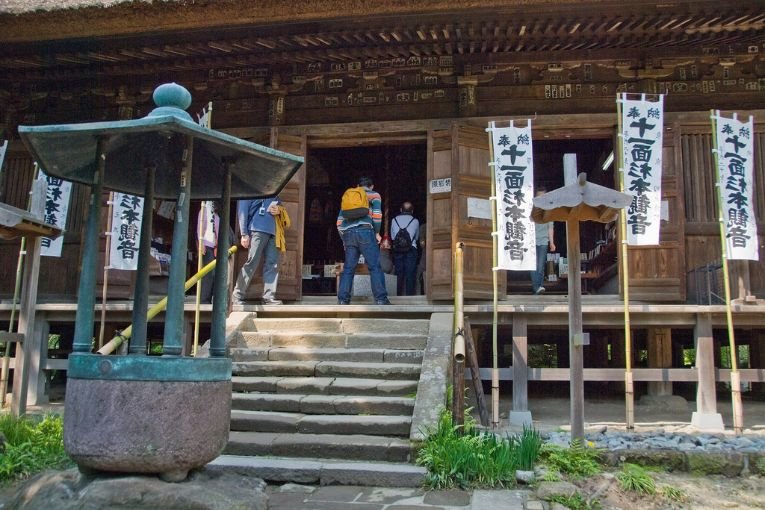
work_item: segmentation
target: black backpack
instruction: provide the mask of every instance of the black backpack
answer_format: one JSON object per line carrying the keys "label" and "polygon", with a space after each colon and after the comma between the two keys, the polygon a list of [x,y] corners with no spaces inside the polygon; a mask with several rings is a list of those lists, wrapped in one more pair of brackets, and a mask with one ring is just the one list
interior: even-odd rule
{"label": "black backpack", "polygon": [[392,251],[398,253],[405,253],[409,251],[413,246],[411,237],[407,229],[414,219],[413,217],[412,217],[406,227],[402,228],[394,217],[394,221],[399,228],[399,230],[396,235],[392,242]]}

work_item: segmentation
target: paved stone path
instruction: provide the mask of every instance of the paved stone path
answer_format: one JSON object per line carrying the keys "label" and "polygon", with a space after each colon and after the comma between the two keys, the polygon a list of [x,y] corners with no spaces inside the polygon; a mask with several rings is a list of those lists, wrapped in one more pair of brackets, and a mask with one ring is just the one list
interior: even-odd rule
{"label": "paved stone path", "polygon": [[286,484],[281,486],[269,486],[267,490],[269,497],[269,510],[452,510],[522,510],[531,491],[517,490],[482,490],[468,491],[456,490],[428,491],[416,488],[389,488],[350,486],[336,486],[318,487],[293,484]]}

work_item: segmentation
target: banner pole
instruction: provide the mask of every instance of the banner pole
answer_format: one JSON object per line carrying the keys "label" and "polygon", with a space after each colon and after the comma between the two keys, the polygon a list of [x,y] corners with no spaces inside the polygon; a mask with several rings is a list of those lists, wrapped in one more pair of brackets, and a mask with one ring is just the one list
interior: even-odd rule
{"label": "banner pole", "polygon": [[[197,255],[198,257],[197,272],[201,271],[203,264],[203,258],[205,247],[203,241],[203,230],[206,219],[206,203],[202,200],[198,216],[197,239]],[[202,278],[196,284],[195,318],[194,327],[194,333],[193,346],[191,355],[196,356],[199,338],[200,310],[202,283]]]}
{"label": "banner pole", "polygon": [[[13,333],[17,302],[19,301],[20,296],[24,262],[26,251],[26,236],[21,237],[19,253],[17,260],[17,266],[15,279],[14,292],[8,329],[8,333]],[[6,403],[6,398],[9,376],[9,364],[11,347],[11,343],[8,339],[5,344],[2,363],[2,367],[0,370],[0,409],[4,407]],[[39,165],[34,162],[34,169],[32,185],[32,189],[34,189],[34,182],[39,178]],[[31,208],[32,200],[31,191],[29,194],[27,209]]]}
{"label": "banner pole", "polygon": [[[623,291],[624,335],[625,359],[625,390],[626,430],[634,430],[634,388],[632,368],[632,351],[631,328],[629,305],[629,274],[628,251],[626,221],[626,213],[624,209],[620,209],[619,213],[621,253],[621,268]],[[618,125],[617,144],[619,167],[618,171],[620,192],[624,193],[625,181],[624,175],[625,167],[623,145],[622,105],[617,94],[617,119]]]}
{"label": "banner pole", "polygon": [[712,123],[712,142],[716,180],[719,224],[721,244],[721,249],[727,328],[728,332],[731,366],[730,382],[733,417],[733,427],[736,434],[743,434],[743,414],[740,379],[740,372],[738,371],[737,352],[735,340],[731,305],[730,284],[725,224],[723,202],[723,196],[721,186],[721,177],[719,165],[719,158],[717,132],[717,119],[720,111],[710,110],[710,116]]}
{"label": "banner pole", "polygon": [[493,299],[492,336],[492,419],[491,417],[492,428],[496,429],[500,426],[499,405],[499,385],[498,362],[498,282],[497,278],[498,266],[497,212],[496,207],[496,175],[495,158],[493,140],[493,131],[495,124],[492,120],[489,124],[488,132],[491,175],[491,197],[490,197],[492,216],[492,265]]}
{"label": "banner pole", "polygon": [[99,350],[103,345],[105,333],[105,324],[106,306],[110,260],[111,241],[113,208],[114,196],[114,192],[110,192],[108,213],[107,216],[107,223],[104,262],[104,270],[102,292],[100,323],[98,345]]}

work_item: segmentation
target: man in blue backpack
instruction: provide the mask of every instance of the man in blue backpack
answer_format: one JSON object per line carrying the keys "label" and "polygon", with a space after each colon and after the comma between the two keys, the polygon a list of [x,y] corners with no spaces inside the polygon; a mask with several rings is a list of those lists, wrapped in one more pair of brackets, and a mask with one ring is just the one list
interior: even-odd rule
{"label": "man in blue backpack", "polygon": [[405,201],[400,210],[400,214],[393,219],[391,229],[393,258],[397,279],[397,295],[415,295],[416,286],[417,256],[418,252],[417,248],[419,237],[419,221],[413,217],[413,206],[411,202]]}
{"label": "man in blue backpack", "polygon": [[369,271],[373,296],[376,304],[381,305],[390,305],[385,285],[384,275],[380,265],[380,252],[379,243],[381,239],[380,232],[382,221],[382,202],[380,194],[374,190],[374,185],[372,179],[368,177],[360,177],[357,184],[364,189],[368,203],[367,213],[358,217],[354,214],[344,214],[342,207],[337,219],[337,229],[343,242],[345,255],[343,270],[340,276],[338,288],[338,304],[343,305],[350,304],[355,271],[360,255],[363,255]]}

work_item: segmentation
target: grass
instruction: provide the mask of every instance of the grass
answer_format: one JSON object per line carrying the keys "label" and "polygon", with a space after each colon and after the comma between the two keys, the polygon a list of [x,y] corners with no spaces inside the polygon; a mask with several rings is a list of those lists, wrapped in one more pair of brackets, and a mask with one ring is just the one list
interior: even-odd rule
{"label": "grass", "polygon": [[686,493],[681,489],[671,486],[664,486],[661,490],[662,495],[667,499],[672,501],[681,502],[686,501],[688,497]]}
{"label": "grass", "polygon": [[622,468],[622,471],[616,475],[617,480],[621,488],[626,491],[639,493],[646,495],[650,495],[656,493],[656,487],[654,479],[645,469],[640,466],[635,464],[625,463]]}
{"label": "grass", "polygon": [[557,495],[551,497],[549,501],[558,503],[572,510],[599,510],[601,507],[600,502],[596,499],[589,501],[580,493],[578,492],[571,496]]}
{"label": "grass", "polygon": [[532,429],[525,429],[519,437],[509,436],[502,438],[490,433],[483,433],[477,430],[472,419],[467,418],[464,426],[455,425],[448,409],[441,412],[437,426],[431,430],[426,431],[426,439],[418,455],[417,463],[427,468],[426,486],[437,489],[455,487],[467,488],[472,487],[506,487],[515,485],[515,470],[520,469],[532,469],[541,447],[541,440],[538,433]]}
{"label": "grass", "polygon": [[20,479],[46,469],[64,467],[72,463],[63,450],[63,420],[60,415],[52,414],[39,418],[25,417],[17,418],[8,414],[2,414],[0,418],[0,431],[6,438],[5,449],[0,456],[0,482],[7,482]]}
{"label": "grass", "polygon": [[579,479],[588,477],[599,473],[603,470],[598,460],[599,454],[596,449],[586,446],[579,442],[572,442],[570,449],[559,446],[550,444],[545,444],[541,449],[540,455],[544,463],[551,472],[563,473],[574,479]]}

